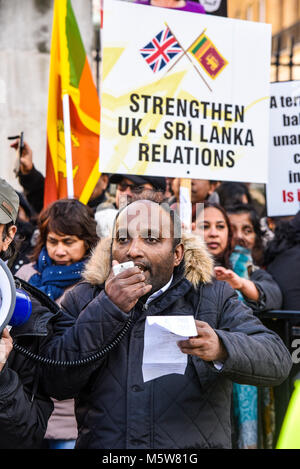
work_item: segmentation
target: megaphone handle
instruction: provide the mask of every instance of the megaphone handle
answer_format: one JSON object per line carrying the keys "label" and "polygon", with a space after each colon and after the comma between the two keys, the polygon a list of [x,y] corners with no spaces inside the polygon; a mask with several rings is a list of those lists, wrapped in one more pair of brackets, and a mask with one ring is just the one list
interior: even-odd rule
{"label": "megaphone handle", "polygon": [[3,330],[0,331],[0,341],[2,337],[4,331],[7,330],[9,333],[11,329],[11,326],[8,325],[4,327]]}

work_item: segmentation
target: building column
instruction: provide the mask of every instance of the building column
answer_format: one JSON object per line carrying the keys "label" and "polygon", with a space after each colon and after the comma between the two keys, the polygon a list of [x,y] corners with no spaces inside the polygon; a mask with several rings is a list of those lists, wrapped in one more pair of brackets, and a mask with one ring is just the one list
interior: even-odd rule
{"label": "building column", "polygon": [[272,35],[277,34],[282,28],[282,6],[283,0],[267,0],[266,11],[266,22],[272,24]]}

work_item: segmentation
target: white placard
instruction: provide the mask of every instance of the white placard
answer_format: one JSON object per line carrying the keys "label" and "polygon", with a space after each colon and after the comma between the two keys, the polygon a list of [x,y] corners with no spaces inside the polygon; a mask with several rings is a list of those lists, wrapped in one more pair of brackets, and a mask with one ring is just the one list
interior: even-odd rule
{"label": "white placard", "polygon": [[189,315],[187,316],[147,316],[145,324],[144,343],[144,347],[142,369],[144,382],[164,376],[172,373],[184,374],[187,364],[187,354],[181,352],[177,344],[178,341],[186,340],[190,337],[197,336],[197,330],[194,317]]}
{"label": "white placard", "polygon": [[101,91],[101,106],[100,172],[114,173],[253,182],[263,183],[267,181],[270,58],[271,44],[271,25],[136,4],[114,0],[106,0],[104,6],[104,22],[102,39],[103,53]]}
{"label": "white placard", "polygon": [[300,81],[271,83],[270,114],[269,178],[269,182],[266,189],[267,212],[269,216],[284,216],[295,215],[300,208]]}

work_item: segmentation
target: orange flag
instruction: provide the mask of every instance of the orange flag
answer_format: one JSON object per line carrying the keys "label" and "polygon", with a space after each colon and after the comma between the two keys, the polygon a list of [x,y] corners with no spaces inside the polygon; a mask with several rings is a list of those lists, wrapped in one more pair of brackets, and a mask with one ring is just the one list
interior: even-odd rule
{"label": "orange flag", "polygon": [[[51,48],[47,124],[47,151],[44,206],[56,200],[67,197],[74,197],[86,204],[100,176],[99,167],[100,104],[97,92],[70,0],[55,0]],[[72,187],[72,193],[68,190]]]}

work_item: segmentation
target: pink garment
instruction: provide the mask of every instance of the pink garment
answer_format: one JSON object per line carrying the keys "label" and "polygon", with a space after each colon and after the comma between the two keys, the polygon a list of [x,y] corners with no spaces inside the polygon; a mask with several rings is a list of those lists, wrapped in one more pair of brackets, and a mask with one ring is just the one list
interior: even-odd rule
{"label": "pink garment", "polygon": [[[204,14],[206,13],[204,7],[199,3],[195,1],[190,1],[186,0],[186,4],[184,7],[172,8],[173,9],[198,13]],[[147,5],[151,5],[150,0],[137,0],[133,3]]]}

